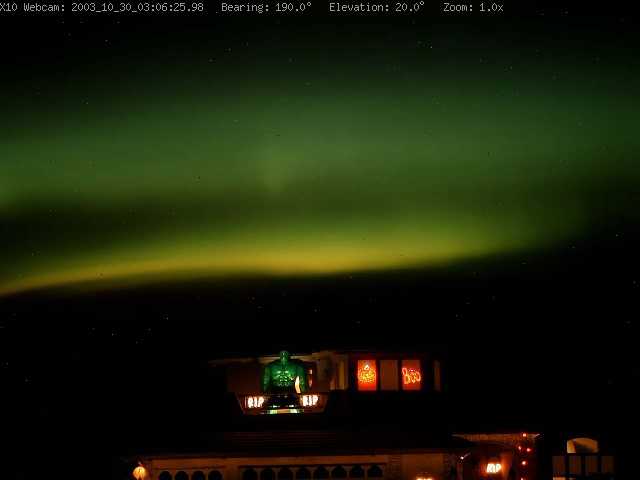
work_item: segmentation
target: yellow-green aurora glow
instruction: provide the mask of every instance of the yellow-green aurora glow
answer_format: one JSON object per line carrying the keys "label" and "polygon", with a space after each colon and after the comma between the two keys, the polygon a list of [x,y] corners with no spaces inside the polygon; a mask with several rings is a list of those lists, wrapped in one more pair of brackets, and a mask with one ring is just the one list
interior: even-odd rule
{"label": "yellow-green aurora glow", "polygon": [[106,287],[122,284],[235,275],[304,275],[420,267],[562,244],[587,232],[608,201],[606,212],[624,215],[633,209],[615,195],[639,182],[636,153],[640,151],[637,117],[638,100],[618,86],[628,71],[585,63],[538,62],[500,63],[484,68],[473,58],[426,67],[411,58],[396,68],[393,64],[368,60],[366,75],[344,64],[338,75],[310,62],[294,72],[284,58],[281,67],[257,63],[250,79],[226,65],[225,84],[194,67],[132,94],[133,80],[119,95],[110,88],[68,87],[57,101],[53,96],[22,111],[17,108],[2,113],[17,125],[0,136],[0,220],[2,227],[0,262],[0,294],[5,295],[36,288],[83,285],[94,281]]}

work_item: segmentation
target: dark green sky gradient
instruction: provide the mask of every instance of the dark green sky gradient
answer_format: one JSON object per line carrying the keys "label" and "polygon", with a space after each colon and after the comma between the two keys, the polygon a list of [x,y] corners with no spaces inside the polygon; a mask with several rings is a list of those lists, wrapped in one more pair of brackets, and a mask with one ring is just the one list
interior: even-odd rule
{"label": "dark green sky gradient", "polygon": [[[416,28],[386,39],[370,26],[363,36],[344,31],[331,43],[285,37],[261,41],[250,34],[217,39],[181,54],[175,44],[122,58],[117,46],[87,65],[64,65],[65,81],[33,77],[14,88],[19,94],[5,100],[0,151],[0,216],[1,224],[0,293],[98,280],[112,286],[130,279],[167,281],[199,275],[310,274],[426,266],[566,244],[609,220],[635,221],[634,192],[638,184],[638,64],[612,43],[578,50],[578,38],[539,42],[542,31],[494,39],[486,32]],[[350,37],[355,43],[351,50],[338,46]]]}

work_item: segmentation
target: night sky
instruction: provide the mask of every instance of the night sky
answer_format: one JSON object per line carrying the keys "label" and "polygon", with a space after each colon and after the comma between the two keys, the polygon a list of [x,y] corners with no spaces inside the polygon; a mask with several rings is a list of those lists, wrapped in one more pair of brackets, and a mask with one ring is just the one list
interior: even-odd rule
{"label": "night sky", "polygon": [[[602,405],[621,407],[614,416],[598,415],[593,424],[608,436],[625,424],[640,370],[634,351],[640,278],[637,246],[640,239],[639,37],[629,17],[588,17],[558,8],[506,19],[453,21],[439,16],[397,19],[226,19],[211,17],[185,19],[0,19],[2,41],[10,46],[3,61],[0,100],[0,382],[2,418],[9,427],[9,478],[31,478],[45,469],[88,468],[97,457],[102,462],[96,478],[116,478],[125,456],[151,440],[130,433],[154,415],[164,416],[178,432],[184,409],[205,409],[216,393],[209,392],[206,359],[227,354],[340,347],[439,348],[449,359],[452,395],[480,395],[484,411],[544,424],[541,413],[528,418],[519,408],[554,407],[579,393],[590,399],[565,420],[574,427],[580,414]],[[138,393],[151,385],[167,386],[145,399]],[[486,373],[500,377],[499,388],[488,388]]]}

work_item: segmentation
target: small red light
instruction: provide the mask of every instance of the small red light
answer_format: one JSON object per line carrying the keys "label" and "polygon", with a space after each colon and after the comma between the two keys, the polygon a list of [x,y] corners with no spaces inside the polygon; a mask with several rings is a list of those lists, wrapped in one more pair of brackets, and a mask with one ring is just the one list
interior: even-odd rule
{"label": "small red light", "polygon": [[522,466],[526,466],[527,465],[527,461],[526,460],[522,460],[521,464]]}
{"label": "small red light", "polygon": [[522,446],[520,445],[518,445],[517,448],[520,452],[522,450]]}
{"label": "small red light", "polygon": [[526,450],[526,452],[530,453],[532,450],[530,447],[527,447]]}

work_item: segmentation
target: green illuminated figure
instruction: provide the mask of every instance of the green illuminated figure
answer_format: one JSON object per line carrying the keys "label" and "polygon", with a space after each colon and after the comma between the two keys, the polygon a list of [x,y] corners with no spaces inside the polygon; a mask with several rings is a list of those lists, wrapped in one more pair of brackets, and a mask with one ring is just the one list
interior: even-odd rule
{"label": "green illuminated figure", "polygon": [[290,354],[286,351],[281,351],[279,360],[271,362],[265,366],[262,382],[262,391],[266,393],[278,394],[293,393],[303,393],[308,391],[308,386],[306,372],[302,363],[298,361],[290,359]]}

